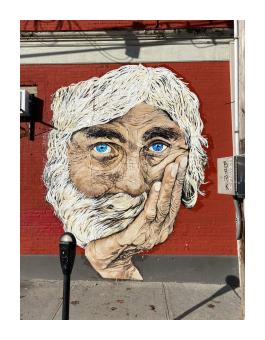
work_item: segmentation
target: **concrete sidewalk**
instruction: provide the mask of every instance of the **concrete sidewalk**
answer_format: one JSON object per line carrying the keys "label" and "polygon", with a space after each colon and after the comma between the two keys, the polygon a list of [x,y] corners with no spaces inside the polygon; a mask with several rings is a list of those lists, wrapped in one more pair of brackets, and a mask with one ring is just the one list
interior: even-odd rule
{"label": "concrete sidewalk", "polygon": [[[240,292],[238,288],[233,289],[233,285],[225,284],[178,283],[174,282],[144,282],[75,280],[71,282],[70,313],[70,319],[75,320],[180,320],[240,320]],[[60,320],[62,312],[62,290],[63,284],[61,280],[42,280],[41,279],[21,280],[21,320]]]}

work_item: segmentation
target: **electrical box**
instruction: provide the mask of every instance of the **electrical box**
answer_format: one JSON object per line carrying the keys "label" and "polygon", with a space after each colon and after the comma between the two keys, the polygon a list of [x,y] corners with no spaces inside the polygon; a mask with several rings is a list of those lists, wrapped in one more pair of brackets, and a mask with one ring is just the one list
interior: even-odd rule
{"label": "electrical box", "polygon": [[245,198],[245,155],[239,155],[235,156],[227,157],[217,159],[218,188],[218,193],[223,194],[232,195],[241,198]]}

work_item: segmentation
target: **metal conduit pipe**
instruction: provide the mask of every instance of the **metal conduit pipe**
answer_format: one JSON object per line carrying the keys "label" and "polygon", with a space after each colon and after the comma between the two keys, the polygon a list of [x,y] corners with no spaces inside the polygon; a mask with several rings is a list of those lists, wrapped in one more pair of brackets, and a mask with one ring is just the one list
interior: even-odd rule
{"label": "metal conduit pipe", "polygon": [[236,213],[236,239],[239,240],[242,238],[242,222],[241,205],[241,200],[237,199],[239,198],[234,198],[234,202]]}
{"label": "metal conduit pipe", "polygon": [[234,19],[234,69],[233,67],[234,73],[234,108],[233,112],[234,128],[234,155],[239,155],[239,47],[238,26],[238,21]]}
{"label": "metal conduit pipe", "polygon": [[[234,107],[233,114],[234,132],[233,130],[234,138],[234,155],[239,155],[239,47],[238,24],[238,20],[234,20],[234,65],[233,69],[234,73]],[[241,204],[241,200],[234,196],[234,202],[236,213],[236,240],[240,240],[242,236],[242,225]]]}

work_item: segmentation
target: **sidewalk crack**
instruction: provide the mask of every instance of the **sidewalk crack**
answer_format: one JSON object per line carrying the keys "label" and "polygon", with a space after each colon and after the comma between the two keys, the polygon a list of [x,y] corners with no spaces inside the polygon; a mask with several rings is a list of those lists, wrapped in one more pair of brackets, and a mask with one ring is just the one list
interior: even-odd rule
{"label": "sidewalk crack", "polygon": [[165,287],[164,283],[162,281],[162,287],[165,299],[166,307],[166,319],[168,320],[170,319],[170,315],[169,310],[167,299]]}
{"label": "sidewalk crack", "polygon": [[59,305],[56,311],[53,315],[51,319],[51,320],[55,320],[53,319],[55,318],[63,303],[63,302],[62,300],[59,304]]}

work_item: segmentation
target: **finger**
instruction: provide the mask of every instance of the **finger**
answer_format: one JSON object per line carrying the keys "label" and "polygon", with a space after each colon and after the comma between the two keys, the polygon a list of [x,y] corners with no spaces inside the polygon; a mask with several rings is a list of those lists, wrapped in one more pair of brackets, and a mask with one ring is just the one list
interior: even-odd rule
{"label": "finger", "polygon": [[155,182],[152,186],[147,199],[144,207],[144,211],[145,217],[147,221],[152,221],[155,219],[157,211],[157,203],[161,186],[161,182]]}
{"label": "finger", "polygon": [[153,167],[150,171],[150,177],[151,175],[154,179],[161,171],[164,171],[165,167],[172,163],[176,160],[180,159],[183,155],[187,153],[187,148],[181,148],[179,149],[174,151],[169,154],[171,155],[169,155],[157,165]]}
{"label": "finger", "polygon": [[176,179],[172,193],[171,205],[170,210],[170,221],[171,219],[176,217],[176,213],[177,214],[180,207],[181,201],[182,190],[186,172],[187,164],[187,157],[185,156],[180,161],[176,177]]}
{"label": "finger", "polygon": [[[178,170],[175,181],[170,200],[170,210],[164,222],[160,232],[160,238],[162,239],[166,239],[168,235],[172,232],[173,228],[173,224],[175,223],[175,219],[179,209],[181,201],[182,188],[185,177],[185,172],[186,168],[185,161],[182,160],[187,158],[187,156],[183,156],[181,157],[176,159],[175,162],[178,166]],[[183,171],[184,169],[184,173],[183,175]],[[164,241],[159,241],[162,242]]]}
{"label": "finger", "polygon": [[161,231],[161,232],[159,236],[159,240],[158,243],[162,243],[167,239],[169,235],[169,231],[168,230],[165,230]]}
{"label": "finger", "polygon": [[176,175],[178,170],[178,166],[176,163],[172,163],[165,168],[165,169],[160,191],[157,204],[157,209],[156,222],[160,223],[163,222],[169,213],[170,208],[170,204],[172,192],[174,186]]}
{"label": "finger", "polygon": [[163,243],[168,237],[172,232],[173,231],[174,223],[176,221],[172,221],[170,222],[165,222],[163,227],[160,232],[159,237],[156,244],[161,243]]}

